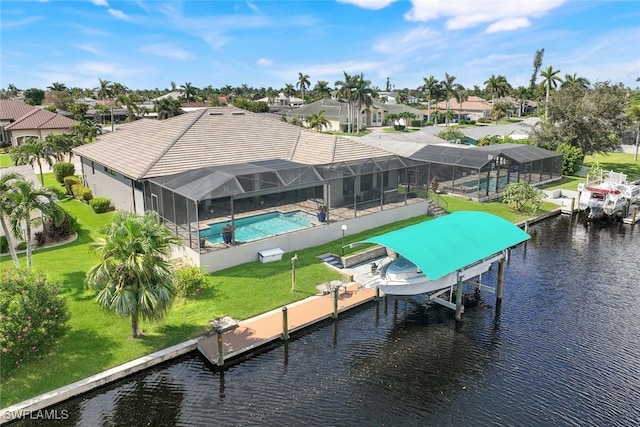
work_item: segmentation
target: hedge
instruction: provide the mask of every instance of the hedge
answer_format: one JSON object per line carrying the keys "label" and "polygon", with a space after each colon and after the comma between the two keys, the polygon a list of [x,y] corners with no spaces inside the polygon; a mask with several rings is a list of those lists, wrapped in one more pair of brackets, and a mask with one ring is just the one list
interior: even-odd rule
{"label": "hedge", "polygon": [[73,176],[75,173],[75,167],[72,163],[66,162],[58,162],[53,165],[53,169],[57,182],[64,185],[64,178],[69,176]]}
{"label": "hedge", "polygon": [[111,208],[111,201],[109,198],[103,197],[99,197],[93,199],[89,201],[89,204],[93,209],[95,213],[103,213],[109,211]]}
{"label": "hedge", "polygon": [[93,197],[91,190],[87,187],[82,184],[76,184],[71,187],[71,189],[73,194],[75,198],[82,201],[89,202]]}
{"label": "hedge", "polygon": [[73,195],[72,187],[75,185],[80,184],[80,179],[74,176],[68,176],[63,178],[64,184],[67,190],[67,194],[72,195]]}

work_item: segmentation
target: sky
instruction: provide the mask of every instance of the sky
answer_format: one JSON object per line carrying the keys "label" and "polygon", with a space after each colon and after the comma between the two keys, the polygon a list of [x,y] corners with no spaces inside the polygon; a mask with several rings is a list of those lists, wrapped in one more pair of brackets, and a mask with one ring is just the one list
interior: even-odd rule
{"label": "sky", "polygon": [[552,66],[563,77],[568,74],[589,79],[593,83],[607,81],[637,88],[640,75],[640,0],[434,0],[240,1],[84,0],[0,1],[0,89],[12,84],[21,89],[46,87],[57,81],[69,87],[98,88],[100,79],[121,83],[130,89],[164,89],[189,83],[195,87],[249,86],[280,89],[298,81],[299,72],[308,75],[312,87],[322,79],[332,87],[347,74],[362,74],[373,86],[385,91],[388,77],[391,89],[418,88],[430,76],[443,81],[446,73],[456,78],[454,82],[467,88],[480,87],[493,75],[503,75],[513,87],[529,86],[536,50],[544,49],[542,69]]}

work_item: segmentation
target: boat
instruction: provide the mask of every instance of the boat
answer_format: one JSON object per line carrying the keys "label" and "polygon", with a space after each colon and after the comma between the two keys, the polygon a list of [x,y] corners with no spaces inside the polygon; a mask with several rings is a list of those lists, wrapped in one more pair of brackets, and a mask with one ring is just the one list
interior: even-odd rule
{"label": "boat", "polygon": [[460,269],[433,280],[425,275],[417,266],[403,256],[391,255],[381,261],[381,265],[372,267],[372,279],[363,285],[367,288],[377,288],[386,295],[399,295],[403,296],[433,293],[445,289],[451,288],[460,281],[466,281],[475,278],[488,271],[494,261],[499,261],[505,255],[501,252]]}
{"label": "boat", "polygon": [[607,173],[607,178],[603,180],[598,180],[594,183],[578,184],[578,190],[580,193],[579,206],[585,206],[588,211],[588,220],[597,220],[624,216],[631,201],[640,198],[640,189],[637,185],[629,184],[626,180],[626,175],[611,171]]}

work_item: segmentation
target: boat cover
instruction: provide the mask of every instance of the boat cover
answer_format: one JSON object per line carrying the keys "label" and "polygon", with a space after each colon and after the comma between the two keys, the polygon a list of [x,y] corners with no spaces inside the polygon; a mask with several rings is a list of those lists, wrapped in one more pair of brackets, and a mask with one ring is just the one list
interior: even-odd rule
{"label": "boat cover", "polygon": [[370,238],[363,241],[382,245],[400,254],[417,266],[429,279],[434,280],[468,266],[521,243],[529,239],[530,235],[511,222],[489,213],[474,211],[459,211],[398,230]]}

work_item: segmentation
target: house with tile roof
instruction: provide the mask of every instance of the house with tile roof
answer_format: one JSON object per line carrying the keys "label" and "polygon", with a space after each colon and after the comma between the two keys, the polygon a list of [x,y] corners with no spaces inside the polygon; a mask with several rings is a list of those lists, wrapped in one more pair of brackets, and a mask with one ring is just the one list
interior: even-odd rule
{"label": "house with tile roof", "polygon": [[[83,179],[94,195],[110,198],[115,208],[140,213],[154,211],[162,222],[183,239],[186,256],[211,270],[256,259],[258,251],[275,246],[290,251],[331,241],[341,232],[340,225],[348,223],[352,232],[426,213],[427,201],[399,188],[427,185],[423,162],[414,161],[352,139],[308,130],[262,115],[231,107],[214,107],[183,114],[163,121],[144,119],[123,125],[114,132],[98,136],[97,141],[72,150],[81,160]],[[295,233],[278,234],[266,239],[249,239],[230,246],[210,239],[203,244],[203,233],[215,224],[234,223],[259,213],[283,213],[296,212],[312,219],[303,238]],[[320,206],[326,206],[330,220],[324,222],[314,217]]]}
{"label": "house with tile roof", "polygon": [[50,111],[30,106],[19,101],[11,100],[0,100],[0,118],[2,125],[2,134],[11,145],[15,146],[19,145],[24,138],[31,137],[42,139],[51,134],[56,134],[71,133],[74,127],[77,122],[62,115],[50,112]]}
{"label": "house with tile roof", "polygon": [[472,120],[478,120],[482,118],[490,118],[492,107],[491,102],[487,101],[482,98],[475,96],[469,96],[468,99],[460,103],[454,98],[447,100],[441,101],[434,105],[431,105],[431,114],[436,109],[443,113],[448,109],[452,110],[454,114],[465,116]]}

